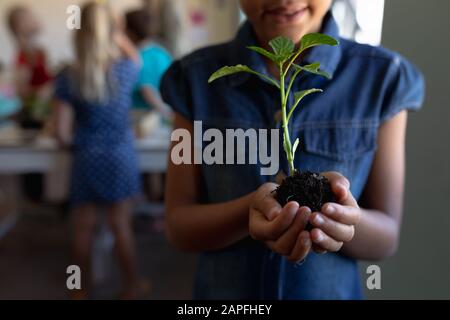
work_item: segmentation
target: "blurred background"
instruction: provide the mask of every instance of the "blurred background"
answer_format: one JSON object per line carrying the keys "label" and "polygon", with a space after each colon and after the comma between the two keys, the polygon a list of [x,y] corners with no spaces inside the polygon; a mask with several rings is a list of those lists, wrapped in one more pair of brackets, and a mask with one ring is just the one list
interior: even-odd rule
{"label": "blurred background", "polygon": [[[68,150],[58,146],[52,134],[51,95],[51,78],[74,58],[72,44],[73,32],[66,27],[68,6],[86,2],[73,0],[1,0],[0,5],[0,244],[0,299],[67,299],[66,268],[69,263],[68,190],[71,158]],[[416,64],[426,76],[427,96],[422,112],[410,115],[407,145],[407,174],[404,219],[400,248],[396,256],[380,264],[382,273],[382,289],[365,292],[369,299],[450,299],[450,213],[444,205],[450,193],[450,143],[450,93],[446,87],[450,81],[450,61],[445,57],[450,47],[446,33],[450,28],[450,3],[442,0],[421,1],[417,0],[336,0],[333,9],[343,36],[374,45],[380,44],[399,52]],[[164,237],[164,221],[163,192],[170,124],[161,112],[138,109],[131,116],[144,191],[133,208],[133,229],[136,235],[139,273],[150,281],[150,289],[144,298],[153,299],[190,299],[197,256],[178,252],[168,245]],[[171,59],[176,59],[200,47],[230,40],[244,19],[237,0],[109,0],[117,15],[138,9],[147,10],[151,17],[152,40],[166,50]],[[15,84],[20,75],[17,66],[28,67],[17,49],[17,39],[8,29],[8,12],[19,4],[32,11],[40,26],[33,39],[46,53],[40,64],[44,76],[39,91],[30,101],[21,99]],[[114,238],[104,222],[96,230],[92,252],[93,298],[116,298],[120,282],[113,252]],[[363,282],[367,278],[366,263],[360,263]]]}

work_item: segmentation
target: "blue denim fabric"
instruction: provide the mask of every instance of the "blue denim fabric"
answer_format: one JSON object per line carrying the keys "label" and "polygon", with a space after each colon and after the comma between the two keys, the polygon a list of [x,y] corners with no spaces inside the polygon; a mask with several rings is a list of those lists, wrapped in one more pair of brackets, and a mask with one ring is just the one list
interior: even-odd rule
{"label": "blue denim fabric", "polygon": [[[325,92],[306,97],[294,115],[291,130],[292,137],[299,136],[301,141],[296,158],[296,167],[304,170],[340,172],[350,180],[352,192],[357,200],[364,189],[376,149],[377,132],[380,125],[402,110],[418,110],[424,99],[424,80],[419,71],[409,62],[398,54],[383,48],[359,44],[348,40],[340,39],[340,47],[314,47],[302,63],[322,62],[322,69],[333,75],[331,80],[309,74],[302,74],[293,86],[295,91],[311,88],[321,88]],[[362,291],[356,261],[339,253],[330,253],[323,255],[311,253],[303,264],[299,266],[288,262],[282,257],[272,252],[261,243],[248,238],[222,250],[201,253],[199,261],[194,297],[208,299],[362,299]],[[220,79],[210,85],[206,82],[212,72],[225,65],[246,64],[259,71],[268,74],[262,58],[245,47],[257,44],[255,34],[249,22],[243,24],[235,39],[228,43],[202,49],[174,63],[165,75],[161,87],[163,98],[180,114],[190,120],[202,120],[204,129],[215,128],[223,131],[227,128],[279,128],[280,124],[275,120],[274,113],[279,110],[279,94],[276,88],[257,77],[247,74],[238,74]],[[216,203],[238,198],[255,190],[262,184],[275,178],[260,175],[259,165],[202,165],[203,190],[201,202]],[[325,17],[321,32],[339,38],[338,28],[331,14]],[[281,169],[287,173],[287,162],[280,142]]]}

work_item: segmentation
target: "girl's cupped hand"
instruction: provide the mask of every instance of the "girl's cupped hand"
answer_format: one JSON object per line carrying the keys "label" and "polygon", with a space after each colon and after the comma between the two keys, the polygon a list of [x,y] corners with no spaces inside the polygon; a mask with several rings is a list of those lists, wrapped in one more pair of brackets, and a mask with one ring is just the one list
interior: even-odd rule
{"label": "girl's cupped hand", "polygon": [[[256,240],[264,241],[270,249],[285,257],[290,261],[296,262],[304,259],[312,249],[318,253],[333,252],[339,251],[344,243],[349,241],[353,238],[355,231],[355,226],[360,219],[361,211],[356,201],[350,191],[350,183],[345,177],[336,172],[327,172],[322,174],[329,179],[337,201],[336,203],[328,203],[323,206],[321,212],[313,212],[307,207],[300,207],[298,203],[294,201],[287,203],[283,208],[273,196],[274,191],[278,185],[273,183],[265,183],[255,192],[249,212],[249,234]],[[306,230],[308,222],[314,227],[310,232]]]}

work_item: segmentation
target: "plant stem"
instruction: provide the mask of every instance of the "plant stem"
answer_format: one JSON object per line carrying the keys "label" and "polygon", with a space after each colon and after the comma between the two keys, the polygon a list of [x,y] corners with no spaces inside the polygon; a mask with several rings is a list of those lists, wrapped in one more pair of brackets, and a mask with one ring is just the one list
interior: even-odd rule
{"label": "plant stem", "polygon": [[286,76],[290,68],[303,51],[304,50],[299,50],[289,61],[285,71],[284,74],[284,76]]}
{"label": "plant stem", "polygon": [[285,74],[283,71],[283,64],[279,64],[280,74],[280,93],[281,103],[282,119],[284,146],[284,150],[285,150],[289,166],[289,176],[295,171],[292,151],[292,146],[289,133],[287,115],[287,103],[288,97],[285,92]]}
{"label": "plant stem", "polygon": [[[285,102],[287,106],[287,103],[288,97],[291,91],[293,84],[295,80],[302,70],[301,69],[297,69],[291,77],[290,81],[289,82],[288,88],[285,94]],[[289,117],[288,120],[289,122]]]}

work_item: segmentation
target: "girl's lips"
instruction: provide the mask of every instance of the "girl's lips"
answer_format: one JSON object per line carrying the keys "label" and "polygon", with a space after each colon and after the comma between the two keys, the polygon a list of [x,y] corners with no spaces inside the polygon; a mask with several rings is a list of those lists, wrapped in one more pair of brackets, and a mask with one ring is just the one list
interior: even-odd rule
{"label": "girl's lips", "polygon": [[280,24],[288,24],[298,22],[303,16],[307,11],[308,7],[303,7],[305,8],[291,10],[293,9],[280,8],[271,10],[268,10],[263,14],[275,23]]}

